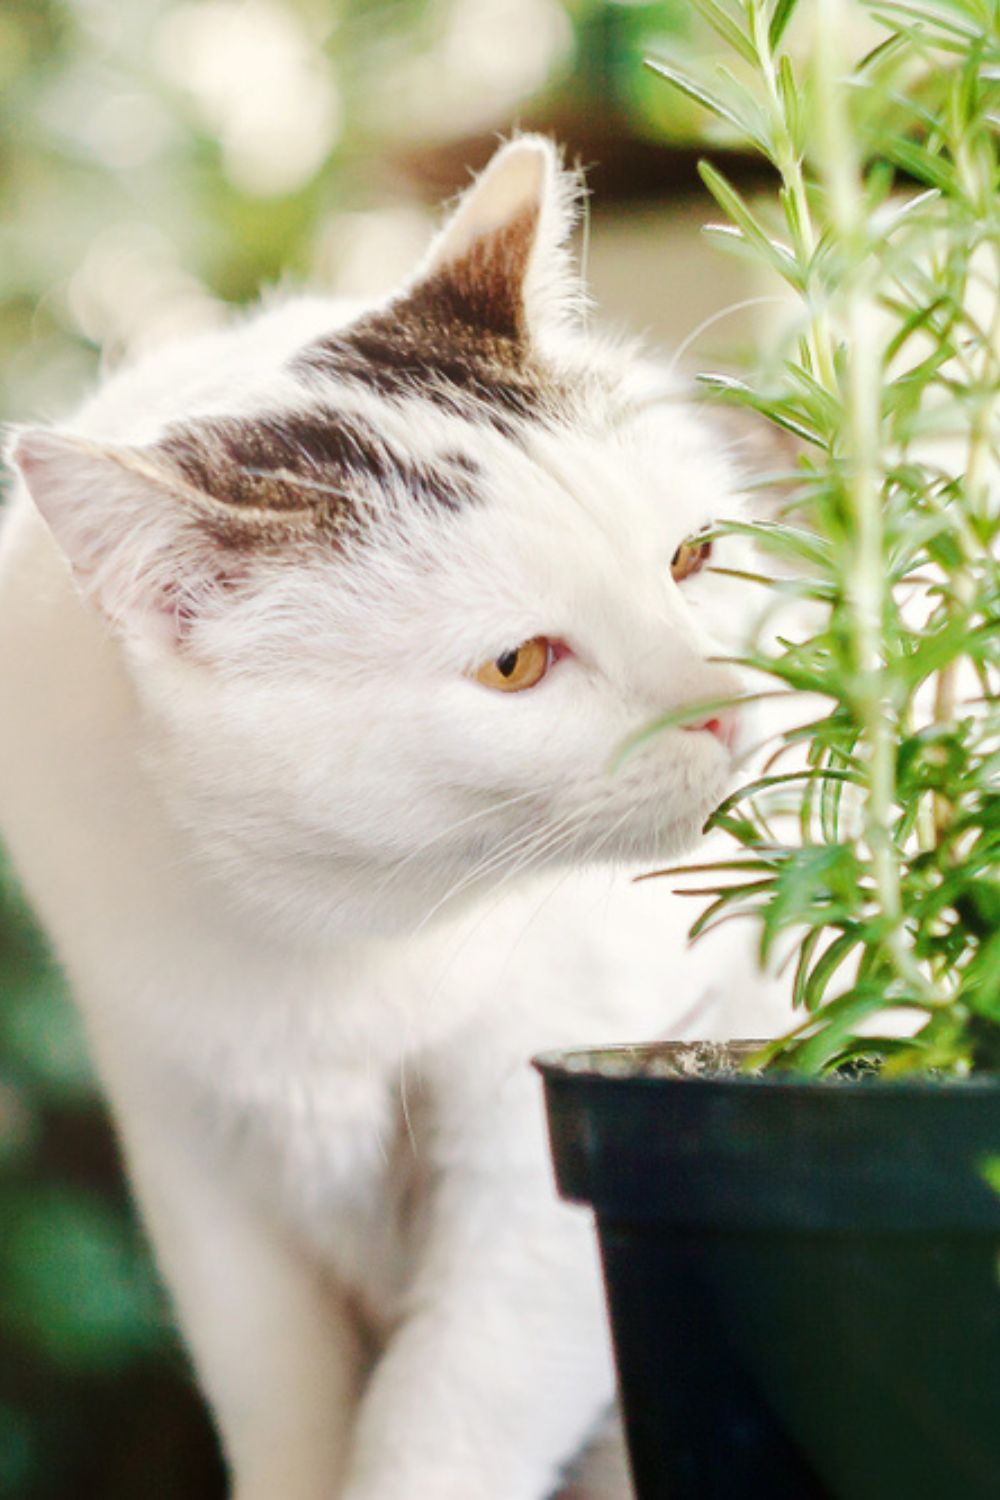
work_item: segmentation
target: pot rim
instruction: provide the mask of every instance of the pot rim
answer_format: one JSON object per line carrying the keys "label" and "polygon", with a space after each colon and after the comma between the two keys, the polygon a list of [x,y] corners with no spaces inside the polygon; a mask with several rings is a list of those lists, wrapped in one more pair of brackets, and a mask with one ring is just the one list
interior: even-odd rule
{"label": "pot rim", "polygon": [[905,1097],[958,1092],[970,1094],[1000,1090],[1000,1071],[983,1071],[966,1076],[914,1074],[884,1080],[874,1073],[851,1079],[776,1071],[747,1074],[708,1069],[697,1074],[648,1074],[637,1068],[604,1068],[595,1059],[634,1059],[637,1064],[656,1054],[699,1046],[724,1048],[744,1057],[768,1044],[768,1040],[740,1038],[727,1042],[661,1039],[642,1043],[619,1042],[593,1046],[548,1049],[532,1057],[532,1066],[547,1080],[583,1081],[634,1088],[679,1087],[758,1089],[790,1094],[819,1090],[892,1093]]}

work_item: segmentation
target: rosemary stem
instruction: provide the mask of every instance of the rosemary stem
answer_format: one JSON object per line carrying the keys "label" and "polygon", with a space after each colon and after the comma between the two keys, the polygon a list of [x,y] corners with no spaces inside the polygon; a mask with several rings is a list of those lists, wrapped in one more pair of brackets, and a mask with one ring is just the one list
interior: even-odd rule
{"label": "rosemary stem", "polygon": [[[764,7],[760,6],[751,11],[752,40],[759,60],[771,116],[773,158],[792,208],[786,217],[805,286],[816,286],[815,254],[820,240],[814,225],[803,173],[801,152],[793,138],[778,82],[775,61]],[[830,392],[835,393],[837,382],[833,339],[825,309],[812,301],[810,324],[806,342],[814,376]]]}
{"label": "rosemary stem", "polygon": [[[990,506],[990,473],[992,442],[1000,381],[1000,252],[993,246],[988,257],[989,269],[982,278],[991,304],[985,340],[970,374],[979,391],[986,393],[977,403],[971,419],[964,471],[964,496],[968,515],[972,520],[988,518]],[[958,662],[953,658],[937,674],[934,698],[934,722],[941,727],[956,723],[958,684]],[[979,205],[989,188],[981,182],[976,160],[959,134],[955,155],[957,174],[967,201]],[[967,556],[964,565],[956,570],[946,606],[951,617],[967,614],[976,594]],[[955,812],[948,800],[936,794],[933,800],[935,837],[941,843]],[[962,297],[969,297],[972,281],[972,262],[967,264]]]}
{"label": "rosemary stem", "polygon": [[880,457],[882,361],[875,301],[871,289],[872,263],[865,247],[865,217],[857,162],[842,95],[839,43],[848,21],[843,0],[820,0],[816,63],[821,172],[829,199],[832,227],[852,273],[842,288],[845,346],[842,377],[845,452],[850,456],[844,472],[845,495],[853,521],[853,545],[845,549],[843,585],[853,637],[856,678],[853,690],[867,745],[867,774],[862,816],[879,906],[885,924],[884,947],[902,981],[924,999],[939,999],[937,988],[914,957],[906,939],[898,858],[893,833],[897,718],[882,646],[886,617],[893,604],[886,566]]}

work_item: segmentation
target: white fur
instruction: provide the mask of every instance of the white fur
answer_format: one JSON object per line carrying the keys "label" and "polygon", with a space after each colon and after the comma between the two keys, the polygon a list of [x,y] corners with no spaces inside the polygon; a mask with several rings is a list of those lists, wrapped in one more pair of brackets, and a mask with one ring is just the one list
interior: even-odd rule
{"label": "white fur", "polygon": [[[367,551],[267,561],[237,598],[215,597],[190,510],[173,508],[157,477],[120,466],[113,445],[151,443],[171,420],[294,407],[305,399],[283,362],[348,315],[343,307],[311,297],[119,372],[60,436],[24,435],[16,452],[24,473],[0,546],[0,830],[68,972],[119,1127],[136,1193],[233,1468],[236,1500],[544,1500],[613,1398],[602,1301],[588,1216],[555,1201],[531,1054],[542,1048],[654,1036],[756,1034],[773,1023],[735,938],[687,947],[690,908],[658,881],[632,885],[628,870],[688,848],[731,775],[728,752],[711,733],[672,730],[611,771],[620,743],[663,710],[732,688],[732,669],[710,663],[714,637],[739,631],[738,584],[705,574],[677,588],[669,559],[681,539],[736,504],[729,460],[685,407],[642,398],[659,376],[631,360],[554,333],[562,361],[620,361],[620,410],[571,432],[534,430],[524,447],[430,407],[389,409],[364,390],[343,395],[417,455],[460,444],[481,465],[488,497],[456,514],[407,513],[404,496]],[[547,145],[517,142],[459,209],[458,231],[496,222],[525,191],[542,193],[545,236],[568,191]],[[495,694],[469,678],[475,665],[538,633],[566,640],[574,651],[527,693]],[[156,625],[155,580],[180,556],[207,580],[199,618],[183,649]]]}

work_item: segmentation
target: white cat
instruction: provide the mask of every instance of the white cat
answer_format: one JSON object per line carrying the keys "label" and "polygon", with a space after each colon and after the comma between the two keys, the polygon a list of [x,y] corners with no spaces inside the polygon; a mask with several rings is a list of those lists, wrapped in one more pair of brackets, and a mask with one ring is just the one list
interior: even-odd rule
{"label": "white cat", "polygon": [[[527,136],[505,146],[458,206],[408,288],[366,312],[318,298],[291,301],[118,372],[64,429],[17,433],[10,454],[21,475],[0,546],[0,831],[70,978],[119,1127],[133,1184],[232,1467],[236,1500],[540,1500],[558,1490],[609,1408],[614,1390],[589,1218],[555,1200],[531,1053],[557,1045],[661,1035],[755,1033],[761,1016],[726,1012],[744,997],[742,949],[684,943],[691,910],[659,881],[633,885],[626,870],[688,849],[731,777],[735,713],[653,738],[615,771],[621,744],[665,709],[738,690],[711,637],[736,628],[733,582],[700,569],[706,549],[681,543],[736,506],[734,469],[717,436],[670,392],[656,368],[587,334],[565,248],[577,185],[545,140]],[[600,1480],[582,1465],[572,1494],[624,1493],[621,1474]]]}

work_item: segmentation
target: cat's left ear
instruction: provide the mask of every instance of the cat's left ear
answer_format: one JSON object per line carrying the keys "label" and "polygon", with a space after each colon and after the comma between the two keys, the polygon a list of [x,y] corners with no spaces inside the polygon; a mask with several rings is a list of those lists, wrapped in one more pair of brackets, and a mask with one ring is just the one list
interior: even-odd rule
{"label": "cat's left ear", "polygon": [[[65,432],[29,428],[14,434],[5,457],[20,473],[38,511],[68,563],[79,594],[104,617],[115,633],[150,638],[175,646],[184,643],[190,625],[226,592],[238,576],[240,529],[248,531],[253,519],[197,490],[155,458],[153,451],[94,442]],[[224,550],[212,537],[226,536],[231,545]]]}
{"label": "cat's left ear", "polygon": [[462,199],[432,245],[399,311],[420,314],[422,321],[437,320],[442,327],[458,325],[471,332],[524,344],[573,317],[584,298],[567,247],[581,193],[580,175],[564,169],[556,145],[541,135],[524,135],[503,145]]}

